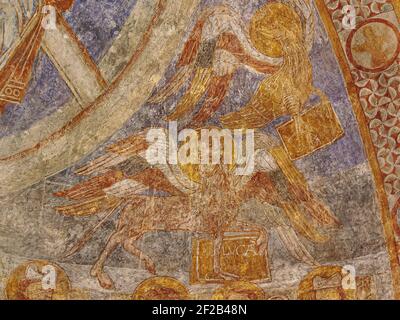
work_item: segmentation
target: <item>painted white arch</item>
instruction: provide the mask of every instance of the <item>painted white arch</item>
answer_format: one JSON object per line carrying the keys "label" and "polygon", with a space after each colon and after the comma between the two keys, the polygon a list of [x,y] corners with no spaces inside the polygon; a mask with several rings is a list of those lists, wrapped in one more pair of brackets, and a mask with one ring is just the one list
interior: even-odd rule
{"label": "painted white arch", "polygon": [[[51,139],[47,138],[35,148],[10,158],[0,160],[0,196],[21,190],[37,182],[70,166],[86,155],[95,150],[98,145],[103,142],[119,129],[146,101],[154,87],[161,77],[173,57],[190,20],[191,16],[200,0],[160,0],[164,8],[151,31],[141,54],[136,51],[126,67],[109,89],[84,110],[82,111],[61,130],[53,134]],[[159,8],[154,9],[154,14]]]}

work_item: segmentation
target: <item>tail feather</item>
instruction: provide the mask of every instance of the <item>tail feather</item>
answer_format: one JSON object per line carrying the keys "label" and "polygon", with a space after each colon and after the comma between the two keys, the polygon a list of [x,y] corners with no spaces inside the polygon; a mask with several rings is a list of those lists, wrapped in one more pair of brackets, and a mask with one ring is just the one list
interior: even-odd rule
{"label": "tail feather", "polygon": [[341,224],[338,220],[329,209],[329,208],[316,199],[310,190],[307,182],[303,174],[295,166],[285,150],[282,146],[281,146],[270,149],[270,151],[279,166],[284,174],[289,186],[290,194],[294,203],[302,204],[315,221],[321,225],[326,226],[337,226]]}
{"label": "tail feather", "polygon": [[99,174],[103,174],[107,171],[112,167],[117,165],[137,155],[148,148],[148,143],[146,139],[146,132],[142,132],[127,138],[116,143],[112,145],[107,148],[107,154],[106,154],[95,159],[84,166],[75,171],[76,174],[81,175],[90,175],[95,173]]}
{"label": "tail feather", "polygon": [[285,246],[292,256],[301,261],[311,266],[318,266],[319,264],[309,252],[304,245],[303,245],[293,229],[289,227],[277,227],[276,229],[280,238]]}
{"label": "tail feather", "polygon": [[293,204],[286,203],[282,205],[282,207],[294,229],[306,238],[316,243],[324,243],[330,238],[317,231],[317,230],[305,217],[300,206]]}
{"label": "tail feather", "polygon": [[185,94],[180,100],[174,111],[167,118],[168,121],[173,121],[177,120],[181,118],[189,112],[193,111],[199,101],[206,91],[208,87],[211,80],[212,74],[212,70],[209,68],[198,68],[195,75],[191,85]]}
{"label": "tail feather", "polygon": [[124,175],[121,171],[110,171],[104,175],[92,178],[69,189],[62,191],[54,193],[55,196],[64,198],[72,200],[83,200],[100,197],[105,195],[104,189],[110,187],[115,183],[123,179]]}
{"label": "tail feather", "polygon": [[193,69],[192,65],[188,65],[179,69],[173,78],[169,81],[167,85],[154,95],[148,99],[147,103],[155,104],[159,104],[164,102],[170,97],[177,94],[179,90],[183,87],[183,85],[189,81],[193,73]]}
{"label": "tail feather", "polygon": [[341,225],[341,223],[333,214],[327,206],[317,200],[318,199],[311,198],[311,199],[305,202],[304,204],[310,214],[320,225],[337,227]]}
{"label": "tail feather", "polygon": [[100,174],[104,173],[112,167],[121,163],[129,158],[128,156],[121,156],[117,154],[105,154],[105,155],[98,158],[90,162],[86,165],[82,167],[75,171],[76,174],[82,176],[87,175],[91,175],[95,173]]}
{"label": "tail feather", "polygon": [[209,85],[209,87],[205,101],[202,107],[194,117],[191,126],[194,127],[201,126],[205,122],[211,118],[221,105],[228,91],[232,75],[227,75],[222,77],[213,77]]}
{"label": "tail feather", "polygon": [[88,216],[96,214],[106,210],[114,206],[118,203],[118,199],[113,197],[103,196],[96,198],[87,200],[72,204],[69,205],[56,207],[55,210],[59,213],[69,216]]}
{"label": "tail feather", "polygon": [[136,155],[140,152],[148,148],[148,143],[146,137],[148,131],[145,130],[141,132],[124,139],[113,144],[107,148],[107,152],[113,153],[121,155],[130,155],[128,156]]}

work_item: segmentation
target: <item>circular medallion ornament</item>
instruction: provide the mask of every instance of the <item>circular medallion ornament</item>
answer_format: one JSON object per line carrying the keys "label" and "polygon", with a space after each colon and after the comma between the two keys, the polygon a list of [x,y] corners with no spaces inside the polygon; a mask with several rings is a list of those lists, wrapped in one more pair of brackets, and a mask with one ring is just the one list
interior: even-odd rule
{"label": "circular medallion ornament", "polygon": [[133,300],[185,300],[189,299],[189,293],[187,289],[184,284],[177,280],[173,278],[169,277],[154,277],[145,280],[137,287],[133,295]]}
{"label": "circular medallion ornament", "polygon": [[236,282],[231,282],[224,285],[216,289],[213,295],[213,300],[265,300],[265,294],[262,288],[252,283],[243,281],[234,281]]}
{"label": "circular medallion ornament", "polygon": [[346,45],[347,54],[352,64],[358,69],[367,72],[379,72],[385,70],[393,64],[400,52],[400,34],[398,29],[391,23],[382,19],[369,19],[360,24],[357,29],[353,30],[350,34]]}
{"label": "circular medallion ornament", "polygon": [[298,300],[352,300],[356,299],[356,290],[350,287],[352,286],[347,287],[342,284],[347,283],[344,273],[345,269],[341,266],[322,266],[316,268],[306,275],[300,283],[298,291]]}
{"label": "circular medallion ornament", "polygon": [[49,261],[36,260],[34,261],[30,261],[19,266],[12,272],[8,279],[5,292],[7,299],[12,300],[63,300],[67,299],[71,288],[69,279],[64,270]]}

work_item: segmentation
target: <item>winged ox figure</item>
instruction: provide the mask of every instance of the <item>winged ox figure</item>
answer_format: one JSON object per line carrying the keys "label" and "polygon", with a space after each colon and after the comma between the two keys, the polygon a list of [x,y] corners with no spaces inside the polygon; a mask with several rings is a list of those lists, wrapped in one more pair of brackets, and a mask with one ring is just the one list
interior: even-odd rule
{"label": "winged ox figure", "polygon": [[[146,139],[149,128],[107,147],[106,153],[77,170],[75,174],[87,177],[85,181],[65,190],[59,191],[55,195],[71,201],[55,210],[64,215],[81,217],[102,214],[99,222],[90,228],[64,256],[69,257],[83,248],[101,226],[116,213],[120,212],[116,228],[110,236],[105,247],[91,270],[91,275],[97,278],[101,286],[109,289],[114,287],[114,282],[104,269],[107,258],[119,246],[138,258],[150,273],[155,274],[158,268],[149,255],[138,248],[137,241],[146,233],[156,231],[202,233],[209,235],[214,241],[214,273],[222,279],[231,279],[236,277],[221,270],[220,255],[224,232],[254,230],[260,232],[257,247],[260,252],[267,250],[269,233],[276,231],[285,247],[292,256],[309,265],[319,265],[301,240],[306,238],[313,243],[325,243],[329,238],[323,229],[340,226],[339,222],[329,208],[316,197],[310,189],[304,177],[289,158],[285,149],[277,139],[260,131],[255,133],[255,167],[252,174],[244,176],[235,175],[230,167],[226,164],[189,166],[162,164],[150,165],[146,160],[145,154],[150,145]],[[311,14],[306,1],[284,1],[274,8],[287,21],[278,27],[278,21],[269,16],[269,3],[255,15],[260,32],[270,32],[269,37],[276,36],[279,45],[291,37],[297,41],[296,49],[290,44],[277,50],[280,56],[272,57],[260,52],[250,40],[250,32],[236,13],[225,5],[206,9],[199,18],[185,46],[177,65],[177,72],[167,85],[152,96],[148,102],[153,104],[161,103],[178,92],[185,83],[191,83],[173,112],[168,116],[167,120],[180,120],[192,113],[197,105],[201,104],[199,111],[191,118],[191,123],[199,128],[206,128],[205,122],[212,117],[221,104],[227,93],[232,76],[239,67],[244,67],[256,72],[265,74],[266,78],[249,103],[240,110],[219,118],[223,127],[234,128],[262,128],[273,118],[287,112],[296,114],[305,100],[305,96],[313,91],[306,65],[309,60],[305,56],[311,41],[308,36],[311,26],[303,26]],[[241,218],[240,209],[247,201],[255,201],[261,206],[268,223],[260,224]],[[288,91],[283,81],[297,72],[303,77],[302,89],[291,93],[290,98],[284,90]],[[275,28],[282,31],[274,34],[271,29]],[[293,20],[301,30],[291,30],[296,26]],[[259,23],[267,24],[264,29]],[[297,81],[295,77],[289,81]]]}

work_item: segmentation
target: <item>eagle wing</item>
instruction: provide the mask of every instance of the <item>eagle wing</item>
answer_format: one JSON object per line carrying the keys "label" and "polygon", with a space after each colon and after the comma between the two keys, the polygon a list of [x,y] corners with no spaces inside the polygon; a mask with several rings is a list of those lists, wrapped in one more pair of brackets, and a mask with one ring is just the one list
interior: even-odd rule
{"label": "eagle wing", "polygon": [[[268,149],[268,153],[269,157],[265,159],[256,159],[256,170],[251,178],[246,184],[243,189],[243,197],[244,201],[254,199],[258,202],[264,205],[264,212],[271,227],[276,230],[282,242],[291,254],[296,258],[310,265],[315,265],[316,263],[314,259],[302,242],[299,236],[315,243],[324,243],[330,238],[320,231],[326,227],[338,227],[340,223],[327,206],[317,199],[310,190],[304,177],[293,164],[282,146],[273,146]],[[281,210],[271,210],[271,206],[279,208]],[[265,161],[261,166],[261,160]],[[265,158],[265,154],[260,154]]]}
{"label": "eagle wing", "polygon": [[83,176],[91,176],[89,179],[70,188],[62,191],[56,192],[55,196],[67,199],[73,201],[69,205],[56,207],[56,211],[65,215],[84,216],[96,214],[113,208],[118,204],[136,199],[144,198],[146,193],[151,192],[154,194],[161,193],[172,196],[175,195],[183,196],[184,192],[170,181],[174,173],[164,168],[151,167],[146,163],[142,169],[138,172],[131,172],[130,168],[140,164],[140,159],[144,162],[141,156],[147,150],[148,146],[146,139],[146,132],[142,132],[109,146],[106,154],[95,159],[76,171],[77,174]]}
{"label": "eagle wing", "polygon": [[[183,50],[176,66],[177,70],[173,77],[169,80],[167,84],[152,96],[147,102],[153,104],[157,104],[161,103],[165,101],[172,96],[178,93],[181,88],[187,83],[188,83],[195,73],[196,73],[195,79],[202,79],[199,72],[195,72],[195,68],[194,63],[196,60],[201,41],[202,29],[204,24],[204,20],[200,19],[197,23],[189,38],[185,44]],[[189,88],[188,92],[192,91]]]}
{"label": "eagle wing", "polygon": [[[185,43],[184,48],[176,66],[177,70],[175,74],[167,84],[148,100],[149,103],[161,103],[170,97],[176,95],[185,84],[190,83],[172,112],[165,120],[172,121],[179,120],[192,113],[200,102],[199,110],[189,124],[194,127],[198,127],[211,118],[221,105],[228,91],[233,74],[240,65],[248,67],[253,71],[268,74],[272,73],[279,69],[283,59],[266,57],[253,48],[248,38],[248,31],[238,15],[229,8],[222,6],[218,6],[204,11],[195,26],[189,38]],[[223,54],[224,58],[219,60],[216,55],[216,51]],[[215,22],[218,26],[214,27]]]}

